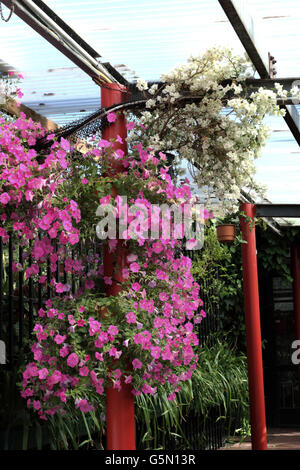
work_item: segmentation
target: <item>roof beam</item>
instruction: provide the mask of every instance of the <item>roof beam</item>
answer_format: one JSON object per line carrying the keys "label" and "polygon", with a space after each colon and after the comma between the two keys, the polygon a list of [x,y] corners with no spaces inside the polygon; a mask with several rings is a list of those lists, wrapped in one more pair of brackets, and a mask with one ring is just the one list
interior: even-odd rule
{"label": "roof beam", "polygon": [[[277,235],[282,236],[282,234],[280,230],[280,226],[278,222],[272,218],[268,218],[262,217],[262,219],[272,231],[274,231]],[[240,197],[239,201],[241,202],[245,202],[253,204],[256,204],[255,200],[253,199],[251,195],[244,190],[242,189],[240,192]]]}
{"label": "roof beam", "polygon": [[48,130],[48,131],[52,130],[56,130],[60,127],[57,124],[23,104],[19,104],[13,99],[9,98],[5,104],[1,107],[4,112],[8,114],[13,116],[20,117],[22,112],[25,114],[27,119],[31,118],[34,122],[40,122],[43,128]]}
{"label": "roof beam", "polygon": [[[246,6],[247,2],[244,0],[219,0],[219,2],[234,29],[243,45],[249,57],[256,69],[262,79],[270,78],[269,63],[268,57],[261,52],[256,42],[257,38],[255,36],[255,22],[253,18],[247,10]],[[286,109],[286,115],[284,118],[299,146],[300,146],[300,134],[299,119],[295,118],[298,114],[295,108],[291,106],[295,110],[287,109],[285,105],[281,105],[282,108]]]}
{"label": "roof beam", "polygon": [[118,83],[118,81],[102,64],[95,59],[95,55],[100,55],[91,48],[48,7],[40,0],[35,2],[31,0],[1,0],[4,5],[10,9],[14,3],[14,13],[19,17],[52,45],[92,78],[98,78],[103,82],[112,83],[110,82]]}
{"label": "roof beam", "polygon": [[[248,86],[252,86],[258,88],[258,87],[262,87],[270,89],[275,87],[275,83],[278,83],[283,86],[283,89],[289,91],[294,86],[295,82],[296,82],[300,83],[300,77],[290,77],[286,78],[253,78],[247,78],[244,83]],[[240,83],[243,84],[243,82]]]}
{"label": "roof beam", "polygon": [[296,218],[300,218],[300,204],[263,204],[259,203],[255,204],[256,208],[256,215],[259,217],[275,217]]}
{"label": "roof beam", "polygon": [[244,0],[219,0],[219,2],[234,29],[243,45],[248,55],[259,74],[261,78],[269,78],[268,56],[265,57],[262,51],[260,51],[258,47],[254,20],[247,10],[247,2]]}
{"label": "roof beam", "polygon": [[[238,84],[244,87],[245,97],[250,98],[251,94],[256,91],[261,87],[271,90],[275,89],[275,84],[277,83],[283,86],[283,90],[290,92],[294,85],[300,84],[300,77],[293,77],[289,78],[272,79],[270,78],[265,79],[257,78],[248,78]],[[129,90],[131,93],[130,100],[142,100],[151,98],[151,94],[146,91],[139,91],[134,83],[131,87],[129,84]],[[277,99],[277,104],[281,106],[285,105],[287,108],[287,105],[299,104],[299,98],[291,96],[290,97]],[[191,101],[198,98],[188,90],[182,90],[182,98],[190,96]],[[298,114],[294,106],[289,112],[289,114],[293,114],[293,118],[297,123],[297,119],[299,120]],[[225,87],[232,84],[233,80],[231,79],[227,79],[220,82],[221,86]],[[160,82],[151,82],[151,84],[157,84],[159,89],[164,83]],[[226,96],[227,99],[231,99],[233,95],[231,91]]]}
{"label": "roof beam", "polygon": [[92,57],[96,59],[102,56],[96,51],[85,41],[68,25],[50,8],[41,0],[32,0],[36,5],[60,27],[75,41]]}

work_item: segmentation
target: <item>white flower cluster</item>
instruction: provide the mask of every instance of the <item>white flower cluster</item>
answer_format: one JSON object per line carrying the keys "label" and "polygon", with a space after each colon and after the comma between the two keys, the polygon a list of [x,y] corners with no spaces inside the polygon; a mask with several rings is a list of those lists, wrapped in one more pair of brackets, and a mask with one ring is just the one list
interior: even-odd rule
{"label": "white flower cluster", "polygon": [[[269,131],[263,123],[265,115],[283,115],[277,103],[277,98],[287,98],[288,92],[276,83],[274,91],[262,88],[252,92],[246,89],[245,80],[249,75],[250,65],[246,58],[235,56],[231,50],[224,48],[212,48],[201,56],[190,58],[187,64],[176,68],[169,73],[162,76],[164,86],[158,95],[156,84],[148,90],[152,97],[146,103],[147,111],[143,112],[141,120],[147,130],[142,135],[133,133],[130,140],[141,139],[144,145],[156,151],[176,151],[180,159],[186,159],[192,164],[195,181],[200,188],[210,188],[215,196],[230,209],[236,204],[242,188],[260,190],[253,178],[255,171],[254,161],[258,156],[269,135]],[[148,88],[147,84],[140,81],[137,88],[144,90]],[[292,93],[299,93],[295,86]]]}
{"label": "white flower cluster", "polygon": [[148,85],[146,81],[141,79],[138,79],[137,84],[137,88],[141,91],[146,90],[148,89]]}
{"label": "white flower cluster", "polygon": [[15,98],[18,82],[20,81],[19,77],[22,75],[17,73],[15,74],[8,73],[10,74],[3,73],[2,75],[0,71],[0,103],[1,105],[6,103],[6,101],[10,98]]}

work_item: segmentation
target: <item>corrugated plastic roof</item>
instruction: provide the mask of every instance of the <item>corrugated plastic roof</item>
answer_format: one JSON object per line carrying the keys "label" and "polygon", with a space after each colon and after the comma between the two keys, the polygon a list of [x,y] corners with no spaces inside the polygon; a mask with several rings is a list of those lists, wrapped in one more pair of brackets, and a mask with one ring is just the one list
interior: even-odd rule
{"label": "corrugated plastic roof", "polygon": [[[136,76],[151,80],[159,79],[161,74],[186,61],[189,55],[202,52],[213,45],[225,45],[241,53],[243,48],[217,0],[151,0],[111,0],[107,3],[96,0],[77,1],[73,0],[47,0],[47,4],[89,44],[102,55],[100,62],[109,62],[123,72],[127,70],[129,80]],[[25,74],[25,79],[22,87],[24,94],[23,103],[61,125],[91,112],[100,106],[100,91],[98,86],[82,71],[13,14],[9,23],[0,22],[0,59]],[[300,3],[296,0],[248,0],[247,4],[258,18],[262,25],[261,33],[264,50],[273,54],[277,61],[278,77],[300,76],[300,56],[298,52],[300,33]],[[299,148],[282,118],[273,118],[269,121],[274,131],[261,159],[257,160],[257,179],[269,185],[268,197],[274,202],[300,202],[299,180],[300,164]]]}

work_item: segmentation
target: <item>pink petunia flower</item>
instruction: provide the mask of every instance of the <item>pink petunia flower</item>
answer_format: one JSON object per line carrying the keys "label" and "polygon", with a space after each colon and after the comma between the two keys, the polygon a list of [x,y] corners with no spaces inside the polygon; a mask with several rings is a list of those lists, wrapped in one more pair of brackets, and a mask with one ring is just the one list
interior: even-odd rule
{"label": "pink petunia flower", "polygon": [[79,369],[79,374],[82,376],[88,376],[89,374],[89,370],[87,366],[84,366]]}
{"label": "pink petunia flower", "polygon": [[176,397],[176,395],[174,392],[172,393],[168,396],[168,400],[170,401],[174,401]]}
{"label": "pink petunia flower", "polygon": [[108,334],[112,336],[113,336],[117,335],[119,331],[117,327],[114,325],[110,325],[108,328]]}
{"label": "pink petunia flower", "polygon": [[112,112],[108,114],[107,117],[108,122],[110,122],[111,123],[116,121],[117,117],[116,113],[114,112]]}
{"label": "pink petunia flower", "polygon": [[106,148],[110,147],[111,143],[108,141],[104,139],[100,139],[98,145],[98,146],[102,148]]}
{"label": "pink petunia flower", "polygon": [[62,137],[60,143],[60,145],[62,149],[67,151],[70,150],[70,142]]}
{"label": "pink petunia flower", "polygon": [[44,380],[49,374],[49,372],[47,368],[44,368],[40,370],[39,371],[38,373],[39,379]]}
{"label": "pink petunia flower", "polygon": [[67,356],[69,352],[69,348],[67,346],[63,346],[59,351],[59,353],[60,357],[64,357],[63,358]]}
{"label": "pink petunia flower", "polygon": [[112,278],[107,276],[104,276],[104,283],[107,285],[112,285]]}
{"label": "pink petunia flower", "polygon": [[64,342],[66,338],[66,335],[62,335],[64,336],[57,334],[54,339],[54,340],[56,344],[60,344]]}
{"label": "pink petunia flower", "polygon": [[4,205],[6,205],[11,199],[11,198],[7,192],[5,192],[0,195],[0,202]]}
{"label": "pink petunia flower", "polygon": [[132,284],[131,288],[136,292],[137,292],[141,289],[141,285],[137,282],[136,282]]}
{"label": "pink petunia flower", "polygon": [[67,364],[68,366],[73,368],[78,364],[79,360],[79,359],[76,353],[72,353],[68,356],[67,360]]}
{"label": "pink petunia flower", "polygon": [[130,130],[134,129],[135,125],[136,124],[132,121],[131,121],[127,123],[126,126],[127,129]]}
{"label": "pink petunia flower", "polygon": [[141,369],[143,365],[142,363],[139,359],[135,358],[132,362],[132,365],[134,369]]}
{"label": "pink petunia flower", "polygon": [[37,409],[35,410],[40,410],[41,408],[41,404],[39,400],[34,400],[32,406],[33,404],[33,408]]}
{"label": "pink petunia flower", "polygon": [[139,272],[140,268],[140,265],[138,263],[134,262],[130,264],[129,267],[131,271],[135,273]]}
{"label": "pink petunia flower", "polygon": [[136,316],[133,312],[129,312],[126,316],[127,323],[136,323]]}
{"label": "pink petunia flower", "polygon": [[89,404],[86,399],[80,399],[75,401],[76,407],[77,408],[79,408],[82,412],[86,413],[90,411],[94,410],[94,407]]}

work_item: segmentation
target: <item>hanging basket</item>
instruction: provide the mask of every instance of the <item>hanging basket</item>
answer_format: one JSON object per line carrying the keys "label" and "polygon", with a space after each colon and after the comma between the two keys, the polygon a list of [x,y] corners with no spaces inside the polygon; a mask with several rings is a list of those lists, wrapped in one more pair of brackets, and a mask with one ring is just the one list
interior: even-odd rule
{"label": "hanging basket", "polygon": [[233,242],[235,237],[235,226],[232,224],[224,224],[216,227],[218,240],[222,243],[227,242]]}

